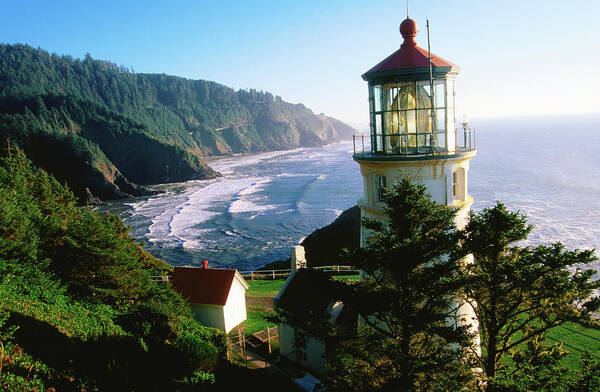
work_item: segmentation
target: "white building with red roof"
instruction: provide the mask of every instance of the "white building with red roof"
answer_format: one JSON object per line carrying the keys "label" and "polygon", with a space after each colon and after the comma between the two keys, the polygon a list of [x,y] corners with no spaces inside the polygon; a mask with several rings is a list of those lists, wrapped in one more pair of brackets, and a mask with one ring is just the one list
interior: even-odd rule
{"label": "white building with red roof", "polygon": [[170,279],[173,289],[180,293],[191,305],[195,319],[204,325],[221,329],[227,333],[247,319],[245,293],[249,286],[237,270],[208,268],[207,263],[204,261],[204,267],[175,267]]}

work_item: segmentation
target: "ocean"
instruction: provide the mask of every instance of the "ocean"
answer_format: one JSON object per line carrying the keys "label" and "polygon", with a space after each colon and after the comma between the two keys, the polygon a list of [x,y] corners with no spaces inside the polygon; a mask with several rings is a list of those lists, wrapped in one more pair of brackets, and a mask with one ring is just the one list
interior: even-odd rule
{"label": "ocean", "polygon": [[[291,248],[316,229],[329,224],[344,210],[353,206],[362,195],[363,187],[358,165],[352,159],[352,142],[343,142],[323,147],[299,149],[213,159],[210,165],[224,176],[217,179],[154,186],[162,194],[107,203],[100,208],[120,215],[126,225],[131,226],[131,235],[143,242],[148,251],[174,265],[201,265],[202,260],[207,259],[210,266],[254,270],[270,262],[287,258]],[[477,133],[477,156],[470,161],[468,192],[474,199],[473,210],[493,206],[498,199],[510,208],[526,214],[534,228],[524,246],[561,241],[569,248],[600,248],[600,115],[474,120],[472,124]]]}

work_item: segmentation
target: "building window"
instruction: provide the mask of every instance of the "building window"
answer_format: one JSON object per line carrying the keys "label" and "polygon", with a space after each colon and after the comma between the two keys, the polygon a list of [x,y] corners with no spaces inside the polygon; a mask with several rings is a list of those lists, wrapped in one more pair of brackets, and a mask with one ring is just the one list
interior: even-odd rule
{"label": "building window", "polygon": [[458,172],[456,171],[455,170],[452,174],[452,197],[456,199],[458,195]]}
{"label": "building window", "polygon": [[465,201],[465,185],[464,178],[465,172],[463,168],[457,168],[452,174],[452,200]]}
{"label": "building window", "polygon": [[375,188],[377,199],[377,201],[383,201],[383,195],[387,185],[386,182],[386,177],[382,175],[376,175],[375,178]]}

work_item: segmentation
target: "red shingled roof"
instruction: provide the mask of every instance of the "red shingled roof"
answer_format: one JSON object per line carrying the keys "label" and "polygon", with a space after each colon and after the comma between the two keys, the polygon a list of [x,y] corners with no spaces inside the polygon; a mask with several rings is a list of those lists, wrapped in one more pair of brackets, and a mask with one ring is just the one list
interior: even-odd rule
{"label": "red shingled roof", "polygon": [[[428,55],[428,51],[417,46],[403,46],[401,48],[372,68],[365,74],[401,69],[412,68],[429,67]],[[431,55],[432,67],[452,67],[454,64],[432,53]]]}
{"label": "red shingled roof", "polygon": [[[400,49],[392,54],[365,73],[365,75],[381,72],[412,68],[420,68],[429,67],[429,55],[428,51],[417,46],[415,39],[417,28],[416,22],[408,18],[402,22],[400,28],[404,41]],[[432,67],[452,67],[456,65],[432,53],[431,56]]]}
{"label": "red shingled roof", "polygon": [[191,303],[221,305],[225,305],[229,294],[230,289],[235,277],[236,270],[232,269],[221,269],[190,267],[175,267],[170,279],[172,287]]}

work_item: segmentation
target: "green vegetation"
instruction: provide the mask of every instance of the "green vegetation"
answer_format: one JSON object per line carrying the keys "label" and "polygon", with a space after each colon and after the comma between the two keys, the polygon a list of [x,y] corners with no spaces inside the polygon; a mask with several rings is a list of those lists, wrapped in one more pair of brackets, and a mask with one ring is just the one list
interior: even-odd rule
{"label": "green vegetation", "polygon": [[424,185],[417,185],[405,179],[383,195],[387,223],[363,218],[362,225],[372,233],[367,247],[350,250],[346,257],[350,264],[366,272],[369,277],[359,282],[342,282],[333,285],[338,291],[338,298],[360,315],[365,325],[357,336],[353,331],[333,329],[340,336],[335,355],[328,363],[328,385],[333,390],[396,390],[409,391],[462,390],[467,387],[472,376],[466,359],[471,337],[468,327],[457,317],[459,304],[456,300],[462,283],[458,275],[459,258],[454,256],[458,247],[458,239],[454,222],[457,211],[438,205],[429,198]]}
{"label": "green vegetation", "polygon": [[[517,356],[524,344],[529,344],[538,340],[540,344],[530,351],[534,353],[552,349],[541,345],[541,339],[552,328],[570,321],[590,322],[590,317],[600,306],[600,298],[593,296],[594,290],[600,287],[600,282],[590,280],[596,272],[586,267],[596,259],[592,250],[574,251],[565,250],[562,244],[556,243],[550,246],[540,245],[534,248],[515,246],[516,242],[525,239],[532,228],[521,213],[508,211],[504,205],[498,202],[496,206],[471,215],[467,225],[461,233],[461,255],[473,254],[474,262],[466,264],[462,270],[465,280],[464,290],[468,301],[474,309],[479,321],[483,353],[478,358],[479,364],[490,382],[499,380],[503,385],[511,385],[514,368],[505,366],[504,358]],[[573,274],[569,268],[576,268]]]}
{"label": "green vegetation", "polygon": [[[358,334],[328,322],[328,314],[309,315],[307,311],[280,315],[290,324],[322,340],[336,354],[328,357],[327,390],[485,391],[490,392],[591,392],[600,390],[600,329],[591,316],[599,307],[600,301],[594,294],[600,282],[591,280],[595,272],[586,267],[596,259],[592,250],[566,250],[559,242],[549,246],[519,247],[514,243],[525,238],[531,229],[522,213],[508,211],[501,203],[477,213],[471,213],[469,223],[462,231],[453,227],[454,210],[434,205],[425,193],[425,187],[404,180],[385,196],[387,219],[385,223],[368,220],[362,222],[373,235],[366,248],[346,252],[352,264],[368,273],[369,279],[349,285],[331,280],[318,285],[331,287],[328,293],[362,316],[364,327]],[[461,334],[461,313],[452,314],[457,304],[457,299],[472,304],[480,324],[481,351],[470,341],[446,329],[455,325],[457,334]],[[474,255],[474,262],[465,262],[466,255]],[[311,280],[324,279],[314,271]],[[481,368],[482,372],[471,373],[471,368]],[[456,341],[446,337],[459,336]],[[440,349],[431,353],[437,344]]]}
{"label": "green vegetation", "polygon": [[131,391],[195,390],[215,381],[213,372],[224,352],[224,335],[216,330],[204,327],[195,322],[185,301],[167,285],[151,279],[170,270],[168,265],[145,252],[128,234],[128,230],[117,217],[109,214],[100,215],[90,209],[75,207],[75,196],[43,170],[35,169],[20,150],[8,149],[0,153],[0,351],[0,389],[13,391],[50,390],[71,391],[92,390]]}
{"label": "green vegetation", "polygon": [[272,327],[276,325],[271,319],[274,315],[272,304],[271,306],[262,304],[252,304],[247,309],[247,320],[240,326],[245,328],[244,332],[246,335],[250,335],[260,331],[264,331],[268,327]]}
{"label": "green vegetation", "polygon": [[272,320],[273,314],[273,299],[277,294],[285,282],[285,279],[276,279],[274,280],[248,280],[249,288],[246,292],[247,316],[247,320],[240,326],[245,328],[245,334],[248,335],[264,330],[268,327],[276,326]]}
{"label": "green vegetation", "polygon": [[203,160],[203,156],[266,151],[304,146],[318,146],[349,137],[355,130],[337,120],[313,113],[302,105],[289,104],[269,93],[252,90],[234,90],[214,82],[187,79],[161,74],[137,74],[126,68],[109,62],[93,59],[88,55],[82,60],[54,54],[25,45],[0,44],[0,134],[21,146],[35,163],[69,184],[79,198],[84,199],[91,193],[103,199],[123,197],[143,193],[134,184],[152,184],[210,177],[216,175]]}
{"label": "green vegetation", "polygon": [[561,364],[570,369],[576,371],[580,368],[581,362],[586,352],[590,353],[595,360],[600,360],[600,329],[586,327],[578,323],[568,322],[564,324],[548,331],[545,336],[545,342],[549,345],[560,343],[567,353],[561,360]]}
{"label": "green vegetation", "polygon": [[248,280],[249,288],[246,293],[246,297],[259,297],[272,298],[276,296],[285,282],[285,279],[265,280]]}

